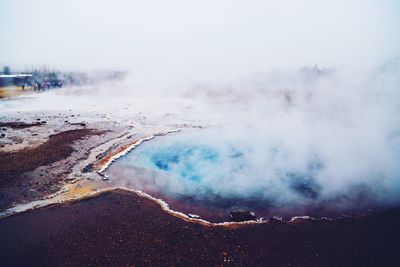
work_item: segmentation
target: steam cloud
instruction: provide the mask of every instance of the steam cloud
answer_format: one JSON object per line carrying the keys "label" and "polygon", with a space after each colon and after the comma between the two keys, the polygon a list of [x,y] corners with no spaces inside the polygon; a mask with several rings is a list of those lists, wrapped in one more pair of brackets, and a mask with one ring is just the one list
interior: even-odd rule
{"label": "steam cloud", "polygon": [[[400,143],[399,61],[393,61],[368,74],[347,76],[334,71],[315,68],[305,68],[295,73],[268,73],[262,83],[258,82],[252,88],[248,83],[245,91],[232,87],[227,91],[210,89],[203,91],[198,100],[207,107],[202,111],[203,121],[212,120],[215,127],[197,132],[182,133],[172,137],[164,137],[144,145],[121,164],[133,167],[121,175],[137,188],[167,191],[174,194],[191,194],[199,198],[236,198],[249,199],[254,198],[271,202],[275,207],[324,206],[340,209],[357,209],[398,204],[400,200],[400,169],[398,163],[400,159],[399,147]],[[162,172],[143,172],[142,167],[156,169]]]}
{"label": "steam cloud", "polygon": [[[76,110],[107,113],[123,121],[145,115],[149,124],[161,126],[184,122],[200,123],[211,127],[196,134],[181,134],[177,141],[208,146],[219,152],[219,170],[222,178],[216,181],[205,172],[203,178],[208,186],[221,196],[251,197],[264,191],[279,207],[301,202],[307,205],[322,205],[329,203],[340,206],[397,205],[400,200],[400,49],[400,36],[397,29],[400,24],[400,7],[397,1],[279,1],[202,1],[198,3],[174,0],[170,1],[61,1],[56,8],[51,1],[1,1],[0,15],[10,26],[0,28],[1,63],[23,68],[30,65],[47,64],[66,70],[109,69],[128,70],[132,74],[124,83],[98,84],[92,88],[67,88],[42,94],[30,100],[21,99],[0,103],[0,112]],[[176,178],[168,185],[172,191],[198,190]],[[244,153],[242,157],[232,161],[227,150],[231,146]],[[27,40],[46,40],[42,42],[24,42],[16,38],[22,31]],[[19,21],[21,17],[31,22],[28,32]],[[247,166],[239,172],[233,171],[235,163]],[[165,145],[155,140],[160,149],[165,149]],[[195,153],[192,160],[197,161]]]}

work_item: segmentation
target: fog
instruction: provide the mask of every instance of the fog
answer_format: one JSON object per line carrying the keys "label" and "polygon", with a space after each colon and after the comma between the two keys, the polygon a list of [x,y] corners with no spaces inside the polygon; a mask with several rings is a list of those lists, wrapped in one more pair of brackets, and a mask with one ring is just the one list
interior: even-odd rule
{"label": "fog", "polygon": [[180,80],[187,78],[203,81],[207,79],[227,79],[273,68],[295,68],[317,65],[331,67],[368,67],[375,66],[399,55],[400,40],[398,32],[400,5],[398,1],[357,0],[321,1],[302,0],[266,1],[255,0],[247,1],[213,1],[207,0],[199,2],[178,0],[164,1],[151,0],[147,1],[86,1],[16,0],[3,0],[0,4],[0,15],[2,22],[0,29],[0,64],[8,64],[22,69],[41,65],[68,70],[91,70],[106,69],[129,70],[149,78]]}
{"label": "fog", "polygon": [[[232,86],[229,90],[203,89],[204,94],[196,96],[198,106],[204,106],[200,114],[187,113],[186,118],[196,118],[204,122],[212,122],[212,126],[204,130],[198,130],[159,139],[145,144],[120,164],[120,168],[110,171],[111,175],[118,175],[126,179],[122,183],[146,190],[159,190],[180,196],[192,195],[201,200],[228,198],[250,199],[259,198],[278,208],[302,208],[313,207],[342,210],[355,210],[399,204],[400,182],[399,152],[400,140],[400,100],[399,96],[400,74],[400,61],[395,61],[365,75],[347,75],[332,71],[306,68],[294,73],[280,73],[266,74],[262,83],[248,84],[245,92]],[[142,168],[154,170],[149,172]]]}
{"label": "fog", "polygon": [[[282,206],[295,203],[318,204],[335,201],[337,205],[394,205],[400,202],[400,94],[400,36],[397,29],[400,24],[400,3],[396,1],[214,1],[188,2],[190,1],[0,1],[0,17],[8,23],[0,25],[0,62],[21,69],[44,65],[63,70],[121,70],[130,72],[128,78],[118,83],[97,84],[89,88],[67,88],[38,95],[28,101],[21,100],[0,104],[0,111],[76,110],[99,111],[121,118],[132,118],[140,112],[147,115],[155,124],[188,121],[208,126],[206,137],[182,135],[182,141],[194,142],[206,139],[211,147],[223,151],[226,144],[233,144],[244,152],[243,163],[248,167],[241,173],[230,172],[232,162],[221,153],[220,169],[224,177],[217,181],[206,175],[207,185],[223,196],[249,197],[255,194],[255,189],[260,189]],[[303,180],[305,176],[315,186],[316,196],[310,197],[292,189],[293,179]],[[182,188],[181,180],[174,180],[170,188]]]}

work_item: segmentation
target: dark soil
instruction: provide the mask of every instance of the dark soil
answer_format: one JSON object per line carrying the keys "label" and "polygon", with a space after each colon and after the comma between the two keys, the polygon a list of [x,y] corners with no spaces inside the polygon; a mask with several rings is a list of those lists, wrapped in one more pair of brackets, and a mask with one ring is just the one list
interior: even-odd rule
{"label": "dark soil", "polygon": [[124,191],[116,191],[103,194],[97,197],[69,204],[51,206],[16,215],[0,220],[0,266],[83,266],[263,266],[399,266],[400,209],[394,209],[368,216],[327,221],[304,221],[292,224],[278,222],[258,225],[251,225],[234,229],[218,227],[209,227],[186,222],[165,212],[154,202]]}

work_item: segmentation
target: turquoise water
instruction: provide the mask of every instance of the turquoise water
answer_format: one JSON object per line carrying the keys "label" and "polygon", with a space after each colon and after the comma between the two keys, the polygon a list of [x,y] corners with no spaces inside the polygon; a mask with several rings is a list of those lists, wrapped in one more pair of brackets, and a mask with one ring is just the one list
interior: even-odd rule
{"label": "turquoise water", "polygon": [[201,132],[180,133],[172,134],[167,136],[157,137],[147,142],[143,143],[111,166],[111,172],[115,169],[119,169],[129,174],[127,179],[137,188],[142,189],[144,184],[152,189],[165,191],[171,193],[176,193],[189,195],[194,194],[198,197],[205,197],[209,198],[213,196],[229,194],[234,194],[237,188],[234,186],[230,188],[229,184],[233,177],[238,180],[245,175],[245,171],[248,167],[246,161],[246,152],[240,147],[228,142],[219,143],[212,140],[210,136]]}
{"label": "turquoise water", "polygon": [[[261,199],[271,203],[282,197],[287,198],[286,194],[294,198],[314,199],[318,197],[319,186],[314,181],[313,175],[322,166],[311,162],[306,172],[293,172],[285,170],[277,174],[270,171],[271,167],[266,163],[257,161],[248,146],[223,139],[214,140],[216,133],[201,132],[180,133],[159,137],[144,143],[129,153],[123,158],[115,163],[112,168],[120,167],[127,173],[126,178],[138,189],[150,189],[166,193],[183,195],[193,197],[197,199],[244,199]],[[279,148],[274,147],[265,152],[264,158],[272,158],[279,154]]]}
{"label": "turquoise water", "polygon": [[[218,131],[200,130],[198,132],[192,131],[159,136],[149,141],[145,142],[111,165],[107,171],[110,176],[125,186],[176,200],[183,206],[211,207],[216,210],[230,210],[245,209],[261,211],[265,210],[292,213],[309,208],[321,213],[327,210],[333,211],[339,206],[337,210],[346,209],[349,201],[356,203],[360,196],[368,196],[372,194],[368,187],[355,185],[338,194],[330,196],[325,196],[321,177],[326,167],[315,153],[296,155],[279,143],[248,142],[244,139],[231,139],[227,136],[220,136]],[[339,202],[341,206],[335,204]]]}
{"label": "turquoise water", "polygon": [[178,175],[184,179],[189,179],[195,182],[201,182],[205,174],[203,170],[206,164],[207,169],[212,168],[218,168],[219,152],[211,147],[186,144],[182,144],[178,143],[155,150],[147,150],[147,158],[150,167],[159,169],[160,170],[168,172],[172,172]]}
{"label": "turquoise water", "polygon": [[[168,138],[173,143],[168,142],[167,144],[159,145],[158,142],[146,144],[136,150],[132,153],[132,157],[135,158],[135,165],[141,167],[154,169],[163,172],[175,175],[186,181],[201,183],[206,179],[216,181],[223,179],[223,171],[219,169],[222,164],[227,164],[227,158],[230,159],[229,166],[230,171],[234,171],[242,165],[240,159],[244,154],[230,147],[230,152],[225,150],[221,151],[220,148],[215,147],[201,143],[197,143],[185,141],[173,140],[176,138]],[[130,160],[130,155],[127,159]],[[236,166],[235,168],[231,167]]]}

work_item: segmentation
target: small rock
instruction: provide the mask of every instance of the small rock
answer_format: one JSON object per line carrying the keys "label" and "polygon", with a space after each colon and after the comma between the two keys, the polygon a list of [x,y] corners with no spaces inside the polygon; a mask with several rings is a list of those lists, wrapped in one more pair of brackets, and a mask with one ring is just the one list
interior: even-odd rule
{"label": "small rock", "polygon": [[98,173],[102,178],[103,181],[105,181],[109,180],[109,178],[106,174],[99,172]]}
{"label": "small rock", "polygon": [[230,217],[231,221],[239,222],[244,221],[248,221],[255,220],[256,218],[255,213],[251,211],[247,210],[236,210],[238,211],[233,211],[230,213]]}
{"label": "small rock", "polygon": [[94,171],[93,170],[93,164],[89,163],[91,164],[89,164],[81,170],[83,171],[81,172],[86,173]]}
{"label": "small rock", "polygon": [[71,123],[71,125],[78,125],[84,127],[86,126],[86,123],[80,122],[82,123]]}
{"label": "small rock", "polygon": [[273,216],[270,220],[270,222],[277,223],[282,223],[284,222],[283,217],[279,216]]}
{"label": "small rock", "polygon": [[199,215],[191,214],[186,215],[190,218],[195,219],[200,219],[201,217]]}

